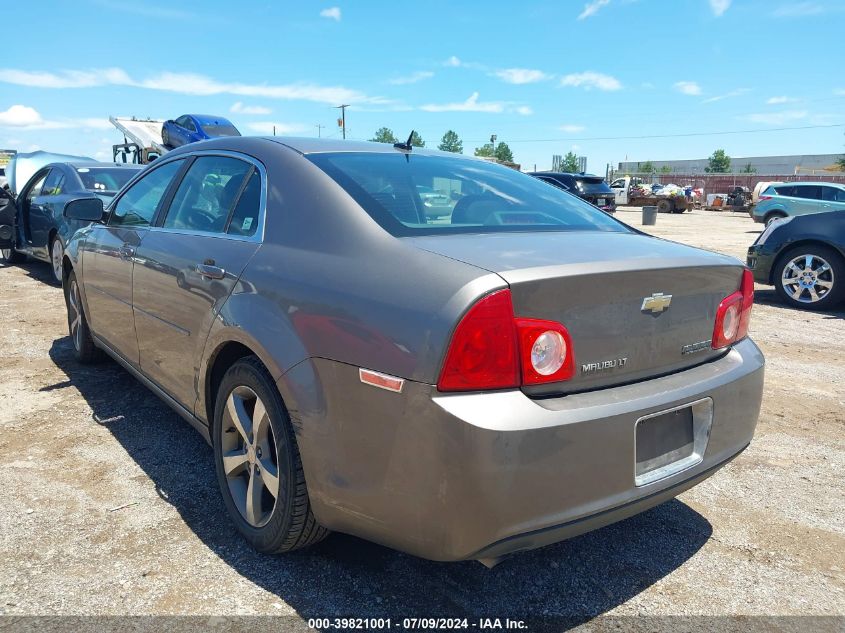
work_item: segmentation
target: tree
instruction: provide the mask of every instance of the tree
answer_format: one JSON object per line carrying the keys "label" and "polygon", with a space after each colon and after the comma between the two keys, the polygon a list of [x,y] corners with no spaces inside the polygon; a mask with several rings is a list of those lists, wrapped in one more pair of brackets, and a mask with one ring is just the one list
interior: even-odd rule
{"label": "tree", "polygon": [[495,154],[495,151],[492,143],[487,143],[479,147],[474,150],[474,155],[478,157],[484,157],[493,158]]}
{"label": "tree", "polygon": [[746,165],[741,171],[740,173],[751,174],[755,174],[757,171],[750,162],[746,164]]}
{"label": "tree", "polygon": [[574,173],[578,172],[580,166],[577,155],[570,151],[563,157],[562,166],[561,164],[562,171],[567,172]]}
{"label": "tree", "polygon": [[443,136],[438,147],[441,151],[456,153],[463,153],[463,145],[457,133],[452,130],[448,130]]}
{"label": "tree", "polygon": [[836,164],[839,168],[840,170],[845,171],[845,156],[841,156],[838,160]]}
{"label": "tree", "polygon": [[380,127],[376,132],[374,137],[370,139],[370,141],[382,143],[388,143],[392,144],[398,142],[393,132],[390,128],[386,127]]}
{"label": "tree", "polygon": [[708,159],[709,166],[705,168],[705,172],[710,173],[729,173],[731,169],[731,159],[725,152],[723,149],[717,149]]}
{"label": "tree", "polygon": [[653,174],[651,173],[656,173],[656,169],[651,161],[647,161],[638,165],[638,171],[642,173]]}
{"label": "tree", "polygon": [[412,131],[411,140],[411,145],[414,147],[424,147],[425,143],[421,137],[416,131]]}
{"label": "tree", "polygon": [[664,165],[660,167],[659,172],[663,174],[668,174],[672,172],[672,167],[668,165]]}
{"label": "tree", "polygon": [[505,142],[500,142],[497,146],[494,153],[496,159],[502,162],[514,163],[514,157],[512,152]]}

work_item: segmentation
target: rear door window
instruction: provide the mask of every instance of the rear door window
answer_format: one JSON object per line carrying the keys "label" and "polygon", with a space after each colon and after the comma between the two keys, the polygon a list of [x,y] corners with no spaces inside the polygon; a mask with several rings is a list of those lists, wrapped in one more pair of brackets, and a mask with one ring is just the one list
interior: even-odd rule
{"label": "rear door window", "polygon": [[[193,162],[175,193],[162,226],[168,228],[208,233],[225,233],[231,215],[244,189],[247,179],[253,171],[253,166],[246,161],[226,156],[201,156]],[[241,230],[249,231],[257,221],[257,212],[252,222],[247,220],[245,214],[240,220]],[[251,213],[245,210],[244,214]]]}
{"label": "rear door window", "polygon": [[792,196],[799,198],[817,200],[821,199],[821,187],[816,185],[797,185],[795,188],[795,192]]}
{"label": "rear door window", "polygon": [[791,185],[784,185],[782,186],[778,186],[774,188],[774,189],[778,195],[790,197],[794,196],[795,187]]}
{"label": "rear door window", "polygon": [[258,227],[261,197],[261,177],[259,171],[253,168],[251,175],[236,204],[226,233],[233,235],[250,236],[255,234]]}
{"label": "rear door window", "polygon": [[62,194],[65,188],[65,175],[60,169],[54,168],[50,172],[43,186],[41,195],[48,196],[54,196]]}

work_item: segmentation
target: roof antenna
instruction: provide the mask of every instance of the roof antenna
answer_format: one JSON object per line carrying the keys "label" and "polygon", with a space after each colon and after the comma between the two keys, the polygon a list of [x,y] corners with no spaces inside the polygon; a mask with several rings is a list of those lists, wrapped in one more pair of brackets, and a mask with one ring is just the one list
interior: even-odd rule
{"label": "roof antenna", "polygon": [[403,142],[397,142],[393,144],[395,148],[407,151],[412,151],[413,147],[411,143],[415,132],[413,129],[406,142],[402,143]]}

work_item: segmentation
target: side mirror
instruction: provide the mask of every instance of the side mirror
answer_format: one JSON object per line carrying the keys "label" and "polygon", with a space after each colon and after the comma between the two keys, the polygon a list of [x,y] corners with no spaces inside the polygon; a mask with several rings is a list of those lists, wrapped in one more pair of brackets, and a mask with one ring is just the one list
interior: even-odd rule
{"label": "side mirror", "polygon": [[63,214],[65,218],[83,221],[94,222],[100,222],[103,220],[104,210],[103,201],[98,198],[81,198],[71,200],[65,204]]}

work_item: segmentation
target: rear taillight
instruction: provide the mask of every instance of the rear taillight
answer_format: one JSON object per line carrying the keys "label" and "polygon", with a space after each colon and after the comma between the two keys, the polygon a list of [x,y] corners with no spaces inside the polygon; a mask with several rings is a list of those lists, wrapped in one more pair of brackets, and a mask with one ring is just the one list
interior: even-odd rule
{"label": "rear taillight", "polygon": [[720,349],[736,343],[747,336],[754,295],[754,283],[752,273],[746,268],[743,273],[740,289],[727,297],[720,303],[717,312],[712,342],[712,349]]}
{"label": "rear taillight", "polygon": [[758,201],[763,201],[772,199],[772,196],[767,196],[761,195],[760,197],[759,195]]}
{"label": "rear taillight", "polygon": [[573,376],[575,365],[571,337],[564,326],[556,322],[514,317],[510,290],[504,289],[493,293],[479,300],[462,318],[452,338],[437,386],[439,391],[468,391],[515,388],[525,385],[534,385],[566,380]]}

